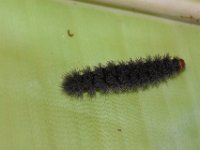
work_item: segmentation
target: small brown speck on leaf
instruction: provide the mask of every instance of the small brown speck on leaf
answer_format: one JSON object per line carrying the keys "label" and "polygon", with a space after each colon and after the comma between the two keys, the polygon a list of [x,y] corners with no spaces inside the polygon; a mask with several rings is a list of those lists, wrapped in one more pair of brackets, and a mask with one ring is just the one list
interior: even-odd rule
{"label": "small brown speck on leaf", "polygon": [[199,23],[200,21],[200,19],[198,18],[196,18],[191,15],[189,16],[179,16],[182,18],[193,21],[197,23]]}
{"label": "small brown speck on leaf", "polygon": [[73,37],[74,36],[74,32],[73,34],[68,28],[67,33],[69,37]]}
{"label": "small brown speck on leaf", "polygon": [[117,129],[117,131],[121,132],[123,130],[121,129]]}

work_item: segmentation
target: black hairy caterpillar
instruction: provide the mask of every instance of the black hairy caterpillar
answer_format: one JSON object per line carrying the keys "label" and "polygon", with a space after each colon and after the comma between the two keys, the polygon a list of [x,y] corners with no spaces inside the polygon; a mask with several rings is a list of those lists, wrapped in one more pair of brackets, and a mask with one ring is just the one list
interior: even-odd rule
{"label": "black hairy caterpillar", "polygon": [[109,62],[105,65],[100,64],[92,69],[89,67],[79,71],[73,71],[65,76],[64,81],[62,85],[63,90],[69,95],[78,97],[83,95],[84,93],[88,93],[88,95],[93,96],[97,91],[102,93],[115,92],[120,92],[136,90],[140,88],[146,88],[150,86],[154,86],[161,82],[161,81],[165,81],[169,78],[174,76],[185,69],[185,64],[184,60],[177,57],[170,57],[168,54],[161,57],[161,56],[150,57],[150,56],[145,59],[144,58],[140,58],[134,61],[132,59],[127,62],[122,61],[117,63],[113,62]]}

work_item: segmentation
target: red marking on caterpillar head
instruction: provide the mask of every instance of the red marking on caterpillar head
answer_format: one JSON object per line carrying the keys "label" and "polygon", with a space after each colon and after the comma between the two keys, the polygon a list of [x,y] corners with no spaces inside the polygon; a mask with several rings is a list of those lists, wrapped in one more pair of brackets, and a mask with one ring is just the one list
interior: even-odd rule
{"label": "red marking on caterpillar head", "polygon": [[179,64],[180,70],[184,70],[185,68],[185,61],[183,59],[179,59]]}

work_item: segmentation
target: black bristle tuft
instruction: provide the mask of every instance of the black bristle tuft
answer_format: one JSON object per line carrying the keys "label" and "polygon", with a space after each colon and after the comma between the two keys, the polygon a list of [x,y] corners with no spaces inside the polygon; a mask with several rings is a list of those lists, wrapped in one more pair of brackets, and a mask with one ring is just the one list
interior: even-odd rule
{"label": "black bristle tuft", "polygon": [[89,67],[83,70],[79,71],[74,71],[65,76],[64,81],[62,85],[64,91],[69,95],[78,97],[83,96],[84,93],[88,93],[88,95],[93,96],[97,91],[101,93],[115,92],[120,93],[118,92],[131,91],[136,91],[141,88],[141,89],[145,89],[151,86],[155,86],[162,81],[166,81],[166,79],[175,76],[179,72],[183,71],[185,64],[183,60],[176,57],[171,57],[168,55],[164,55],[163,57],[159,56],[152,57],[148,57],[145,59],[140,58],[134,61],[132,60],[125,62],[122,61],[118,63],[109,62],[104,66],[100,64],[92,69]]}

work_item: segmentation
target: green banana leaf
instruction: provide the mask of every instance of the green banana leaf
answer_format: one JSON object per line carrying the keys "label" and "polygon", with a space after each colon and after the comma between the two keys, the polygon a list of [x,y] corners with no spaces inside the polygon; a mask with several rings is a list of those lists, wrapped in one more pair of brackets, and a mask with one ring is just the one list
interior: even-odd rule
{"label": "green banana leaf", "polygon": [[[0,0],[0,150],[124,150],[200,150],[200,71],[199,66],[200,60],[200,29],[198,25],[183,23],[142,14],[72,2],[62,2],[46,0]],[[112,60],[126,60],[158,54],[162,55],[167,53],[183,58],[186,63],[186,70],[178,76],[156,87],[134,93],[112,94],[104,95],[98,94],[93,98],[86,96],[81,99],[72,98],[63,93],[61,86],[64,75],[74,69],[81,69],[87,66],[92,66]]]}

